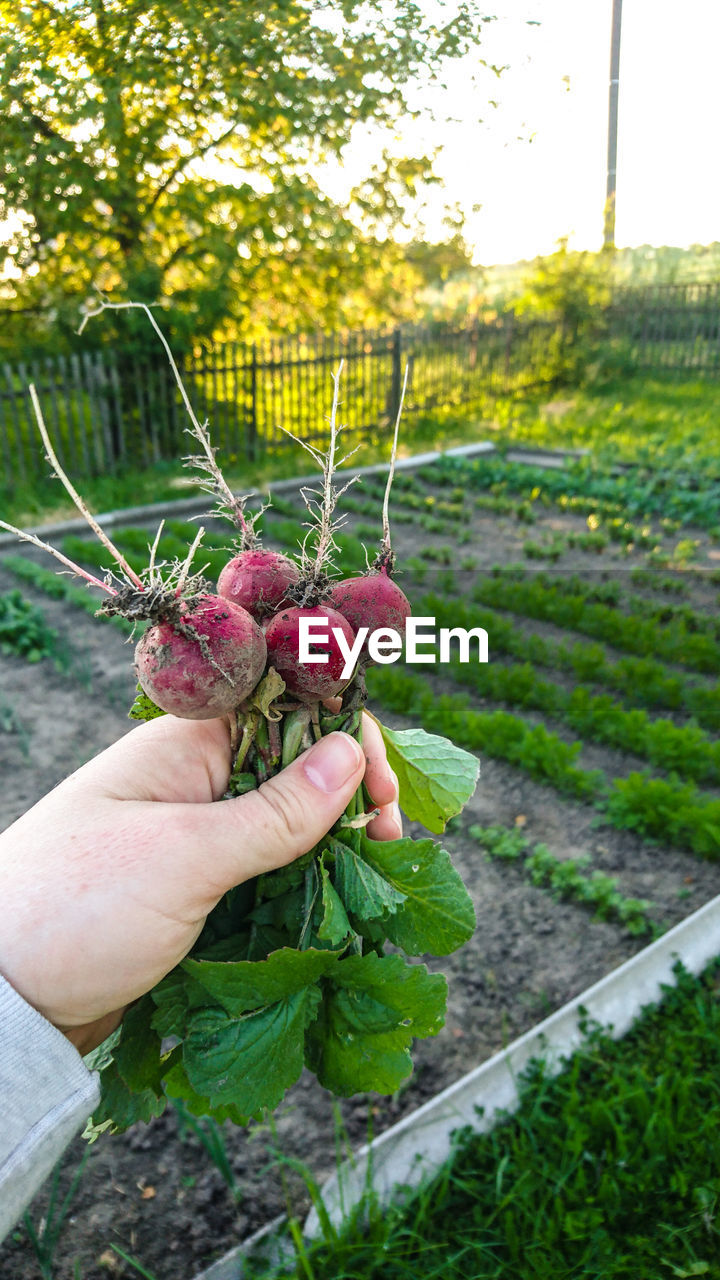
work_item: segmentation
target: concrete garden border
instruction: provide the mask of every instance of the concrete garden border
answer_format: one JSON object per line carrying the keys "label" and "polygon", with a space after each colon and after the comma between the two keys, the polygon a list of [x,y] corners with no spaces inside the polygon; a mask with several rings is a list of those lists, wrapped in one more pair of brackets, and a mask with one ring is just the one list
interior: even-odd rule
{"label": "concrete garden border", "polygon": [[[95,515],[97,521],[105,530],[120,525],[152,523],[163,518],[178,518],[208,512],[211,502],[209,495],[199,498],[187,498],[114,510]],[[442,451],[432,451],[400,458],[396,464],[396,470],[410,470],[436,461],[444,457],[466,457],[487,453],[498,453],[497,446],[491,441],[480,441]],[[506,455],[509,460],[558,469],[567,460],[572,460],[587,454],[588,450],[536,450],[519,447],[508,451]],[[52,524],[28,526],[27,531],[46,540],[66,535],[87,533],[88,525],[81,516]],[[262,487],[263,492],[280,493],[317,482],[317,472],[313,474],[279,480]],[[354,468],[342,468],[337,474],[342,476],[383,474],[387,472],[387,462]],[[16,534],[0,533],[0,550],[18,545]]]}
{"label": "concrete garden border", "polygon": [[[646,1006],[659,1002],[663,987],[674,984],[674,966],[679,960],[688,972],[697,975],[720,953],[720,894],[477,1068],[441,1092],[358,1151],[324,1185],[320,1192],[331,1221],[337,1227],[361,1199],[371,1178],[373,1192],[380,1203],[388,1203],[399,1187],[415,1187],[435,1174],[451,1152],[453,1131],[465,1126],[482,1133],[492,1128],[500,1113],[512,1112],[519,1103],[518,1077],[533,1059],[543,1058],[551,1076],[561,1072],[564,1060],[582,1045],[581,1024],[586,1018],[606,1028],[616,1040],[624,1035]],[[194,1280],[243,1280],[245,1261],[259,1256],[277,1270],[295,1257],[289,1238],[281,1233],[287,1220],[279,1218],[196,1276]],[[313,1208],[305,1224],[304,1235],[310,1241],[322,1235],[317,1213]]]}

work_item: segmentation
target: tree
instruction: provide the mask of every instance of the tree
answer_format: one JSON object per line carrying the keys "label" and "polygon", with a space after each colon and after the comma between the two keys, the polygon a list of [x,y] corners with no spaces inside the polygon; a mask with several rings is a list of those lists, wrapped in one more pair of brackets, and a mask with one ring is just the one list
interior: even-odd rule
{"label": "tree", "polygon": [[535,259],[532,273],[525,279],[525,291],[514,303],[514,309],[519,315],[528,314],[557,320],[558,326],[546,340],[543,376],[549,380],[578,382],[596,356],[596,347],[604,328],[607,307],[612,298],[613,260],[606,252],[569,251],[567,238],[561,238],[556,253]]}
{"label": "tree", "polygon": [[60,326],[76,322],[80,304],[97,288],[117,300],[172,300],[175,333],[211,334],[230,317],[242,325],[261,287],[296,296],[298,328],[329,280],[359,278],[403,214],[406,197],[431,175],[431,160],[387,154],[342,207],[327,195],[318,176],[324,159],[341,156],[354,126],[370,123],[391,130],[407,109],[407,87],[420,76],[438,80],[448,62],[477,45],[484,19],[477,0],[437,0],[423,5],[401,0],[68,0],[0,0],[0,92],[4,106],[4,156],[0,170],[0,219],[6,219],[5,247],[0,248],[0,277],[9,310]]}

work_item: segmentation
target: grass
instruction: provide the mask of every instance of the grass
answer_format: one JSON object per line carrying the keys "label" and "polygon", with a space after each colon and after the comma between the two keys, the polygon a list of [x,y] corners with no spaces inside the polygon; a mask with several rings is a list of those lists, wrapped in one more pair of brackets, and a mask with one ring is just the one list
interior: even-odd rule
{"label": "grass", "polygon": [[71,1222],[70,1213],[91,1152],[89,1145],[85,1150],[81,1159],[72,1172],[64,1196],[61,1191],[61,1183],[65,1167],[64,1158],[57,1163],[48,1181],[49,1196],[44,1212],[34,1218],[31,1212],[24,1213],[22,1223],[36,1258],[39,1276],[44,1280],[53,1280],[56,1275],[56,1255],[59,1241],[66,1225]]}
{"label": "grass", "polygon": [[284,1275],[310,1280],[483,1280],[659,1280],[663,1277],[718,1276],[720,1270],[720,1129],[717,1118],[720,1095],[720,1009],[717,965],[699,980],[681,972],[659,1008],[647,1012],[619,1043],[595,1028],[558,1077],[551,1079],[539,1061],[523,1077],[520,1109],[482,1136],[466,1130],[457,1136],[455,1152],[438,1177],[402,1206],[372,1210],[343,1235],[306,1253],[300,1266]]}
{"label": "grass", "polygon": [[[97,477],[71,477],[82,491],[83,498],[93,513],[199,496],[200,492],[192,482],[188,469],[180,461],[160,463],[144,469],[135,468]],[[58,481],[53,481],[52,497],[48,496],[48,477],[21,488],[0,487],[0,510],[3,519],[19,527],[50,523],[75,517],[77,513]],[[462,416],[456,412],[406,421],[403,440],[399,449],[399,456],[408,456],[418,452],[446,449],[482,438],[487,432],[475,414]],[[262,491],[275,481],[312,473],[312,463],[302,449],[292,445],[275,454],[268,454],[257,463],[229,464],[219,455],[219,461],[229,485],[237,492]],[[390,439],[379,435],[361,441],[352,461],[353,466],[376,464],[389,458]],[[208,497],[208,510],[213,503]],[[350,446],[359,442],[351,439]]]}
{"label": "grass", "polygon": [[[712,383],[657,376],[637,376],[593,387],[549,389],[491,400],[482,408],[434,410],[431,415],[406,416],[400,453],[406,455],[433,449],[443,450],[480,439],[491,439],[502,448],[521,443],[544,447],[591,448],[601,462],[635,462],[653,469],[692,469],[714,459],[720,469],[720,425],[716,412],[716,388]],[[181,498],[194,491],[187,469],[178,461],[81,480],[84,497],[94,512]],[[46,478],[20,489],[0,488],[0,508],[5,519],[20,526],[66,519],[75,512],[57,482],[49,499]],[[231,486],[237,490],[262,489],[272,482],[310,470],[301,448],[284,447],[253,464],[219,458]],[[388,434],[378,431],[360,441],[352,464],[363,465],[384,460],[388,453]]]}
{"label": "grass", "polygon": [[691,470],[713,460],[720,470],[720,421],[717,414],[717,385],[708,381],[694,381],[653,374],[646,376],[639,375],[593,387],[560,389],[552,399],[546,390],[525,399],[499,401],[496,412],[498,426],[495,434],[505,445],[523,443],[539,447],[588,448],[602,461],[639,463],[655,470],[681,467]]}

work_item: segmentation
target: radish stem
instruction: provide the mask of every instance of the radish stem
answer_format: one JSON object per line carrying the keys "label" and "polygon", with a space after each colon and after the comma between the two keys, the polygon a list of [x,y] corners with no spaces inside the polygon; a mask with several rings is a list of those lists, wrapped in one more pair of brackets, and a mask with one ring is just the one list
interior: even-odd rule
{"label": "radish stem", "polygon": [[78,331],[81,335],[88,321],[108,310],[138,309],[143,310],[163,346],[185,408],[192,424],[189,434],[198,441],[205,455],[202,466],[211,476],[213,493],[225,498],[233,519],[241,529],[248,546],[254,545],[254,520],[248,521],[244,513],[244,504],[248,496],[236,497],[229,488],[217,464],[208,434],[207,423],[201,424],[195,414],[186,391],[181,375],[167,340],[150,309],[146,304],[135,302],[110,303],[102,299],[97,309],[86,312]]}
{"label": "radish stem", "polygon": [[382,512],[382,553],[385,558],[391,557],[391,545],[389,519],[389,502],[391,487],[393,482],[396,460],[399,429],[406,391],[408,377],[409,363],[406,363],[402,388],[395,425],[393,442],[388,477],[384,497]]}
{"label": "radish stem", "polygon": [[205,531],[201,526],[189,550],[185,561],[180,572],[176,588],[176,595],[181,596],[186,581],[193,558],[199,546]]}
{"label": "radish stem", "polygon": [[83,579],[92,585],[98,587],[114,597],[119,593],[109,585],[83,569],[63,554],[31,533],[25,532],[1,520],[0,527],[16,535],[20,540],[29,542],[53,556],[62,563],[75,575]]}
{"label": "radish stem", "polygon": [[108,537],[90,512],[60,465],[50,440],[44,420],[34,384],[29,384],[29,391],[38,427],[51,467],[65,488],[76,507],[128,579],[141,591],[145,589],[142,581]]}

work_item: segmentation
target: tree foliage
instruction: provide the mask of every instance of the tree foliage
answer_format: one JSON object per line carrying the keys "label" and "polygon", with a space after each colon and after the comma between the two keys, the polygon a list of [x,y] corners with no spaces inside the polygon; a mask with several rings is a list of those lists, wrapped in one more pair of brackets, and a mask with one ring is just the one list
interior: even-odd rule
{"label": "tree foliage", "polygon": [[296,328],[317,313],[321,290],[328,293],[331,310],[354,277],[359,280],[405,212],[405,202],[431,174],[431,159],[386,153],[341,206],[322,189],[322,162],[343,155],[354,127],[372,123],[391,132],[408,107],[408,87],[422,77],[438,80],[449,63],[477,45],[484,19],[476,0],[436,0],[431,6],[394,0],[128,0],[0,0],[0,83],[4,112],[4,157],[0,171],[0,219],[6,219],[6,244],[0,248],[3,291],[11,311],[41,316],[53,308],[55,325],[78,314],[79,306],[96,287],[116,299],[173,300],[175,332],[211,333],[230,316],[247,328],[257,317],[257,298],[279,298],[282,320],[288,311],[282,300],[294,299]]}

